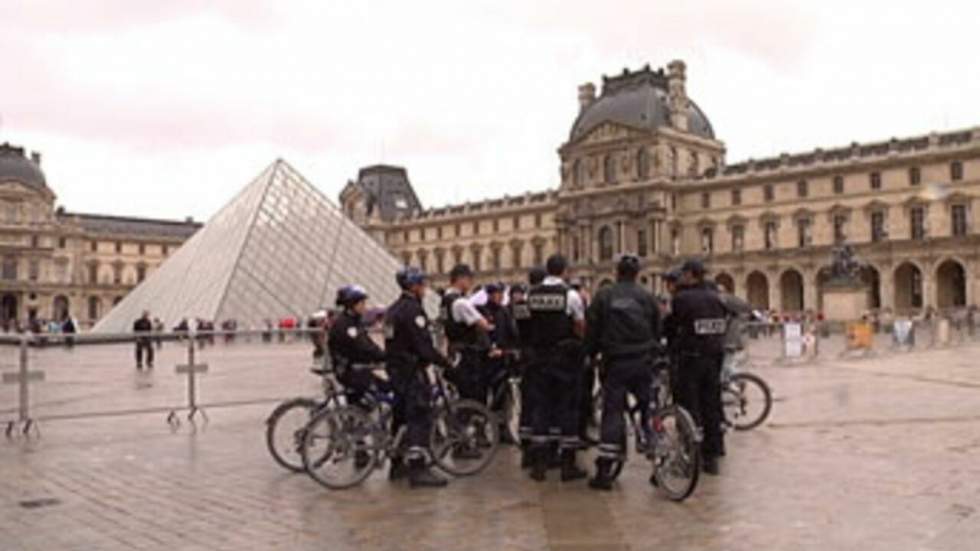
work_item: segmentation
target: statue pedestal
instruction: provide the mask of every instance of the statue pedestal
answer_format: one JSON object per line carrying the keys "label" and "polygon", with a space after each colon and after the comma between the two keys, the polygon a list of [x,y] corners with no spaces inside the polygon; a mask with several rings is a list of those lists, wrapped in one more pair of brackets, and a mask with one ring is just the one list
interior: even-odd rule
{"label": "statue pedestal", "polygon": [[861,319],[867,309],[868,299],[868,293],[865,285],[859,281],[838,281],[829,283],[823,287],[823,311],[825,319],[830,322],[853,322]]}

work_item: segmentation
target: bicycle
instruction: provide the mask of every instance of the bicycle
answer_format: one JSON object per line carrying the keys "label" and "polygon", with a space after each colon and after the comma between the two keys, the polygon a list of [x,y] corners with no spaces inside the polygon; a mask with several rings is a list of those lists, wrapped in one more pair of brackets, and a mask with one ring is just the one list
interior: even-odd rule
{"label": "bicycle", "polygon": [[521,441],[520,428],[520,419],[522,412],[521,374],[517,365],[519,357],[517,351],[504,351],[503,355],[504,363],[504,368],[495,374],[489,384],[489,409],[493,412],[501,412],[500,417],[501,425],[504,430],[505,441],[512,443],[517,443]]}
{"label": "bicycle", "polygon": [[[723,428],[730,427],[737,431],[748,431],[760,426],[769,416],[772,406],[772,395],[768,384],[759,376],[743,371],[751,362],[746,351],[729,351],[730,357],[725,360],[721,373],[722,402],[723,410]],[[755,413],[752,407],[761,404],[761,409]]]}
{"label": "bicycle", "polygon": [[[644,455],[651,461],[653,469],[651,481],[668,499],[679,502],[684,500],[694,492],[699,480],[701,468],[701,447],[702,435],[693,418],[682,406],[673,403],[670,381],[670,363],[666,357],[657,357],[652,364],[651,398],[647,411],[647,425],[643,426],[643,417],[640,405],[633,396],[628,396],[625,413],[628,431],[635,439],[635,451]],[[613,462],[610,476],[614,480],[620,475],[625,464],[625,458]],[[601,419],[602,396],[599,392],[594,407],[597,419]]]}
{"label": "bicycle", "polygon": [[267,448],[275,461],[290,472],[304,472],[300,450],[300,446],[305,434],[305,428],[313,417],[321,410],[344,403],[342,386],[336,378],[328,358],[324,358],[323,366],[311,368],[312,373],[322,378],[323,398],[318,400],[310,397],[299,397],[286,400],[277,405],[266,420],[266,442]]}
{"label": "bicycle", "polygon": [[[361,484],[375,469],[381,468],[387,460],[401,457],[406,429],[404,425],[392,436],[391,428],[396,396],[371,388],[358,403],[324,409],[317,413],[304,429],[300,452],[305,470],[317,482],[330,489],[341,490]],[[429,452],[436,467],[450,475],[459,476],[475,475],[487,468],[498,448],[500,434],[496,417],[483,405],[471,400],[455,400],[450,397],[441,369],[433,368],[432,400],[434,413],[429,442]]]}

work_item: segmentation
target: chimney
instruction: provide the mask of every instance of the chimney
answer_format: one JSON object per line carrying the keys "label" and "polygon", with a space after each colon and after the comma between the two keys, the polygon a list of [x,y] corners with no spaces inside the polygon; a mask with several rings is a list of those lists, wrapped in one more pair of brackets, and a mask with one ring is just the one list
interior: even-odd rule
{"label": "chimney", "polygon": [[31,152],[31,159],[34,163],[36,165],[40,168],[41,162],[41,153],[39,152],[33,151],[35,152]]}
{"label": "chimney", "polygon": [[688,129],[689,102],[686,92],[686,66],[684,62],[680,60],[674,60],[668,66],[668,101],[671,113],[671,124],[674,128],[686,132]]}
{"label": "chimney", "polygon": [[596,89],[594,83],[588,82],[578,87],[578,98],[580,106],[580,111],[584,111],[588,107],[596,100]]}

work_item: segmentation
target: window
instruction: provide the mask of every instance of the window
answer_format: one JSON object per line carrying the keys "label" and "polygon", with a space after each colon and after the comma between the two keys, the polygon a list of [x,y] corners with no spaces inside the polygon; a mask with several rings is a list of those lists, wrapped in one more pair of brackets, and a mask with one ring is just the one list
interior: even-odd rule
{"label": "window", "polygon": [[637,154],[638,175],[640,179],[643,180],[648,179],[650,170],[649,154],[646,148],[640,148]]}
{"label": "window", "polygon": [[443,238],[443,227],[439,225],[436,229],[436,235],[438,240],[442,240]]}
{"label": "window", "polygon": [[647,233],[645,230],[642,229],[637,231],[637,254],[641,257],[646,257],[648,252]]}
{"label": "window", "polygon": [[491,257],[492,269],[496,271],[501,269],[501,265],[500,250],[495,248],[491,250]]}
{"label": "window", "polygon": [[671,253],[675,256],[679,254],[680,250],[680,233],[679,229],[675,227],[671,229]]}
{"label": "window", "polygon": [[477,272],[482,271],[482,249],[476,248],[472,250],[473,258],[473,270]]}
{"label": "window", "polygon": [[766,250],[771,250],[777,247],[777,225],[775,221],[768,221],[765,223],[764,244]]}
{"label": "window", "polygon": [[833,181],[833,192],[836,194],[844,194],[844,180],[843,176],[839,176],[834,176]]}
{"label": "window", "polygon": [[461,224],[456,223],[454,229],[454,233],[455,237],[461,237],[462,233],[462,231]]}
{"label": "window", "polygon": [[872,172],[870,175],[870,186],[872,190],[880,190],[882,182],[881,177],[881,172]]}
{"label": "window", "polygon": [[492,226],[494,234],[499,232],[499,220],[495,218],[492,222]]}
{"label": "window", "polygon": [[714,233],[713,228],[707,227],[701,229],[701,249],[703,254],[711,254],[713,251],[713,241]]}
{"label": "window", "polygon": [[518,244],[513,246],[512,247],[512,264],[514,268],[522,268],[522,246]]}
{"label": "window", "polygon": [[457,265],[462,264],[462,252],[464,252],[460,249],[454,249],[453,252],[453,257],[454,265]]}
{"label": "window", "polygon": [[144,281],[146,277],[146,266],[142,265],[138,265],[140,266],[137,266],[137,283],[140,283]]}
{"label": "window", "polygon": [[410,241],[410,234],[407,230],[403,232],[403,243],[409,243]]}
{"label": "window", "polygon": [[88,312],[90,320],[94,320],[99,317],[100,303],[101,302],[98,297],[89,297],[88,306]]}
{"label": "window", "polygon": [[577,159],[573,162],[572,169],[572,181],[574,186],[579,186],[583,184],[584,180],[582,172],[581,163],[579,159]]}
{"label": "window", "polygon": [[887,237],[884,223],[885,219],[884,211],[876,211],[871,214],[871,238],[872,242],[878,242],[883,241]]}
{"label": "window", "polygon": [[811,220],[808,218],[804,218],[797,221],[798,240],[798,247],[803,248],[810,246],[812,242],[811,227]]}
{"label": "window", "polygon": [[572,236],[571,241],[571,245],[572,261],[576,263],[580,261],[581,257],[581,249],[580,240],[578,236]]}
{"label": "window", "polygon": [[88,265],[88,280],[90,284],[98,284],[98,264],[93,263]]}
{"label": "window", "polygon": [[144,243],[140,243],[138,253],[139,251],[139,255],[145,255],[146,249],[146,247]]}
{"label": "window", "polygon": [[39,260],[35,259],[31,259],[29,262],[29,272],[28,276],[30,280],[35,282],[39,280],[40,270],[40,265]]}
{"label": "window", "polygon": [[909,184],[912,186],[918,186],[921,182],[921,171],[919,167],[910,167],[909,170]]}
{"label": "window", "polygon": [[608,155],[604,157],[603,164],[603,169],[604,179],[605,183],[610,184],[616,181],[615,161],[612,155]]}
{"label": "window", "polygon": [[959,237],[967,235],[968,226],[967,217],[967,210],[966,205],[960,204],[951,206],[951,231],[953,236]]}
{"label": "window", "polygon": [[59,237],[58,244],[58,248],[63,249],[67,247],[67,241],[65,237]]}
{"label": "window", "polygon": [[542,266],[544,263],[544,245],[541,243],[535,243],[533,246],[534,266]]}
{"label": "window", "polygon": [[31,247],[35,249],[39,248],[40,246],[40,240],[39,236],[35,235],[31,235]]}
{"label": "window", "polygon": [[519,230],[520,228],[520,216],[514,216],[512,220],[512,226],[514,230]]}
{"label": "window", "polygon": [[115,252],[118,253],[122,253],[122,243],[120,242],[116,242],[115,245]]}
{"label": "window", "polygon": [[605,261],[612,260],[614,255],[613,232],[609,226],[604,226],[599,231],[598,237],[600,261]]}
{"label": "window", "polygon": [[732,234],[732,250],[738,252],[742,251],[744,248],[744,226],[740,225],[735,225],[732,228],[731,236]]}
{"label": "window", "polygon": [[167,245],[163,245],[162,248],[162,254],[163,256],[167,256],[169,253],[169,248]]}
{"label": "window", "polygon": [[118,285],[122,283],[122,276],[123,268],[121,264],[116,264],[113,268],[113,280],[114,284]]}
{"label": "window", "polygon": [[805,180],[801,180],[797,182],[797,193],[798,197],[803,198],[808,197],[808,182]]}
{"label": "window", "polygon": [[475,220],[472,224],[472,233],[474,236],[479,235],[479,222]]}
{"label": "window", "polygon": [[963,179],[963,165],[961,161],[953,161],[950,166],[950,177],[952,181],[959,181]]}
{"label": "window", "polygon": [[837,244],[843,243],[846,239],[846,234],[845,230],[847,219],[846,215],[840,214],[833,215],[833,228],[834,242]]}
{"label": "window", "polygon": [[96,241],[92,241],[90,244],[90,248],[92,252],[96,252],[98,249],[98,245]]}
{"label": "window", "polygon": [[737,189],[731,190],[731,202],[733,206],[737,206],[741,205],[741,190]]}
{"label": "window", "polygon": [[16,258],[8,256],[3,258],[2,265],[2,280],[16,280],[18,276],[18,263]]}
{"label": "window", "polygon": [[764,193],[764,199],[766,202],[770,202],[774,200],[774,189],[772,185],[765,185],[763,189]]}
{"label": "window", "polygon": [[925,238],[925,212],[924,207],[917,206],[910,209],[910,238],[913,240],[921,240]]}
{"label": "window", "polygon": [[535,214],[535,227],[537,228],[541,228],[543,223],[542,219],[542,215],[540,213],[536,213],[538,214]]}
{"label": "window", "polygon": [[710,208],[711,204],[711,196],[709,192],[704,192],[701,196],[701,204],[702,208],[706,209]]}

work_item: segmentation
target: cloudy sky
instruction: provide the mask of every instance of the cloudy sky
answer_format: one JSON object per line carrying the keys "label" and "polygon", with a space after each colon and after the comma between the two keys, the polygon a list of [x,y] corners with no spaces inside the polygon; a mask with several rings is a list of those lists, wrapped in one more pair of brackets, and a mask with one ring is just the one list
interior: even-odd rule
{"label": "cloudy sky", "polygon": [[425,206],[554,187],[558,181],[557,147],[565,140],[577,110],[577,85],[648,63],[658,67],[678,57],[688,61],[689,93],[706,112],[729,150],[728,162],[800,150],[980,125],[980,4],[960,1],[781,0],[596,1],[566,0],[419,1],[227,0],[3,0],[0,4],[0,139],[41,151],[49,183],[69,210],[149,216],[206,218],[272,160],[282,156],[331,197],[365,164],[384,162],[406,166]]}

